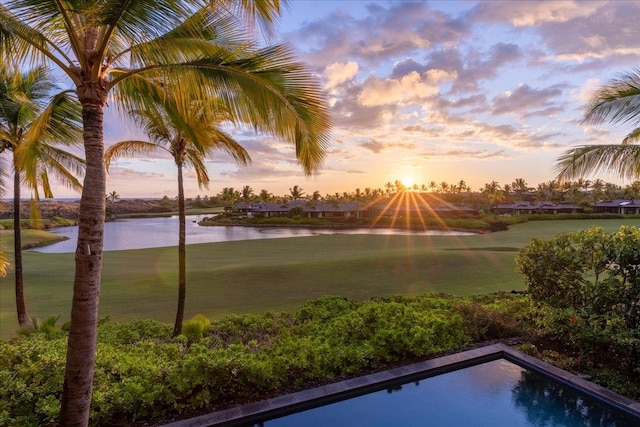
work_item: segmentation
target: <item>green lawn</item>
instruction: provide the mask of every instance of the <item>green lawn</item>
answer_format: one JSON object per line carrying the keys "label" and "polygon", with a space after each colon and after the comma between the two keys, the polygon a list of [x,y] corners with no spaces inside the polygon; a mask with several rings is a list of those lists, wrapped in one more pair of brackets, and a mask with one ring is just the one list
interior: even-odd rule
{"label": "green lawn", "polygon": [[[441,292],[459,295],[477,294],[504,290],[523,290],[522,280],[515,271],[514,256],[516,250],[526,244],[532,237],[549,238],[560,232],[573,231],[599,225],[610,231],[618,229],[620,225],[638,225],[638,220],[574,220],[529,222],[512,226],[508,231],[482,235],[453,237],[437,236],[331,235],[308,237],[188,245],[188,262],[186,318],[199,312],[211,318],[218,318],[226,314],[294,309],[307,300],[328,294],[359,298],[397,294],[418,294],[428,292]],[[114,319],[151,318],[165,322],[173,322],[177,296],[177,248],[158,248],[154,249],[105,252],[100,309],[100,316],[110,315]],[[24,252],[26,304],[30,315],[45,318],[53,314],[62,314],[62,322],[68,319],[74,272],[73,254],[47,254]],[[13,290],[12,274],[0,281],[0,338],[12,337],[17,328]],[[5,252],[12,250],[12,233],[3,230],[0,235],[0,246]],[[25,242],[39,237],[32,237],[30,229],[25,235]]]}

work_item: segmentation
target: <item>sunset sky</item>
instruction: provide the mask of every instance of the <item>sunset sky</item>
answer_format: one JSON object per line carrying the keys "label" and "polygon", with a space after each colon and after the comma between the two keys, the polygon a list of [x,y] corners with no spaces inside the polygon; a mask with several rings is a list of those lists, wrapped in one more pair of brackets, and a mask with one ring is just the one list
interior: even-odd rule
{"label": "sunset sky", "polygon": [[[464,180],[474,191],[493,179],[504,185],[522,177],[532,186],[554,179],[553,164],[562,151],[576,145],[620,142],[630,127],[581,126],[583,108],[592,90],[616,77],[619,73],[640,67],[640,1],[607,1],[315,1],[293,0],[280,21],[279,41],[290,43],[316,74],[328,92],[335,124],[326,160],[318,177],[305,177],[297,163],[291,146],[269,137],[257,136],[246,130],[233,131],[251,155],[254,163],[245,167],[237,166],[221,153],[207,163],[211,178],[209,190],[199,190],[191,171],[187,171],[186,196],[215,195],[224,187],[265,189],[277,195],[288,194],[291,187],[298,184],[308,195],[318,190],[322,195],[384,186],[387,181],[427,184],[431,181],[454,183]],[[119,159],[111,168],[106,189],[125,197],[174,197],[177,193],[175,166],[170,158]],[[106,144],[131,138],[136,132],[107,113]],[[73,197],[78,195],[60,187],[55,193],[56,197]]]}

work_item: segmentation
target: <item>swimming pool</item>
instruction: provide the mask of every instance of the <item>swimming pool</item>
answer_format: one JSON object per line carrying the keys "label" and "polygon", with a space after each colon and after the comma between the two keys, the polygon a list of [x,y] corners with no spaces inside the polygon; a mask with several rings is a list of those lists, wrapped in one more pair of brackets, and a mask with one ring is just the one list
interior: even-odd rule
{"label": "swimming pool", "polygon": [[437,426],[448,427],[487,426],[531,427],[548,426],[560,427],[597,426],[638,427],[640,420],[612,408],[592,398],[537,373],[527,370],[503,358],[441,375],[389,388],[350,399],[254,424],[266,427],[338,427],[357,426],[380,427],[398,426],[407,427]]}
{"label": "swimming pool", "polygon": [[441,426],[445,427],[548,426],[560,427],[589,426],[625,427],[640,426],[640,404],[503,345],[498,344],[348,380],[240,407],[170,424],[171,427],[224,426],[304,427],[413,426]]}

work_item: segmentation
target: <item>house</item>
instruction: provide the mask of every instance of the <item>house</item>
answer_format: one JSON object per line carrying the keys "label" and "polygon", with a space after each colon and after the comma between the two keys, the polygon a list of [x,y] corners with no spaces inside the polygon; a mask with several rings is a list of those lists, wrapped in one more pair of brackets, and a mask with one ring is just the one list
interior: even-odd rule
{"label": "house", "polygon": [[234,212],[241,213],[251,216],[256,215],[267,217],[278,217],[289,216],[293,214],[313,218],[361,218],[366,210],[365,204],[354,202],[338,204],[320,203],[316,203],[300,200],[282,203],[239,203],[234,206]]}
{"label": "house", "polygon": [[628,199],[615,199],[617,200],[603,201],[599,201],[593,205],[593,213],[602,213],[619,214],[623,215],[628,214],[640,214],[640,200]]}
{"label": "house", "polygon": [[524,214],[548,214],[571,213],[578,213],[583,211],[582,207],[572,203],[562,202],[557,203],[549,201],[536,202],[522,201],[517,201],[513,203],[501,203],[492,208],[492,212],[496,214],[513,214],[517,215]]}

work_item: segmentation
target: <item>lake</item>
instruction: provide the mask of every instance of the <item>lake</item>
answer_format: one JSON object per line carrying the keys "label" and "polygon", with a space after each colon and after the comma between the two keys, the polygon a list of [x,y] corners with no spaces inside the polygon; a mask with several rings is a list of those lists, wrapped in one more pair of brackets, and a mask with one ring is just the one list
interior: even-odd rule
{"label": "lake", "polygon": [[[338,230],[334,229],[297,228],[287,227],[253,227],[231,226],[200,226],[196,223],[207,215],[192,215],[186,217],[186,236],[187,244],[278,238],[302,237],[327,234],[378,234],[411,235],[471,235],[475,233],[463,232],[439,231],[434,230],[418,232],[394,229],[376,229],[362,228]],[[174,246],[178,245],[178,231],[179,225],[177,216],[165,217],[122,219],[105,223],[104,250],[106,251]],[[53,233],[68,237],[68,240],[41,247],[30,249],[34,251],[48,253],[74,253],[77,242],[78,226],[57,228],[49,230]]]}

